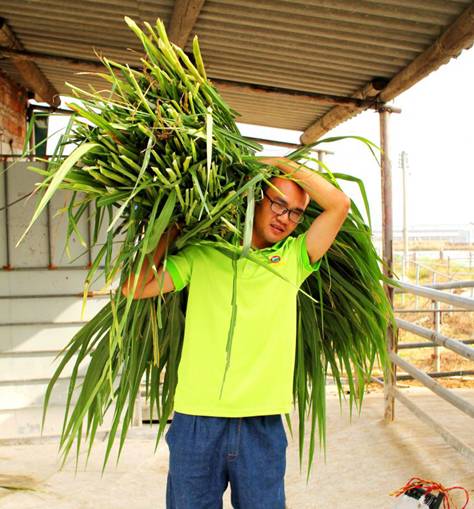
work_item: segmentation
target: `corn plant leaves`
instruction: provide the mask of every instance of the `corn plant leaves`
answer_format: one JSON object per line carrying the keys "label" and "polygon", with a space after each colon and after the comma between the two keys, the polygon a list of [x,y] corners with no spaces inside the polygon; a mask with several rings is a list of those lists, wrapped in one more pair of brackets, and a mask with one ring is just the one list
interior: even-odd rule
{"label": "corn plant leaves", "polygon": [[[184,333],[186,290],[144,300],[133,298],[145,259],[150,260],[158,242],[172,225],[180,225],[180,235],[165,257],[191,244],[212,246],[228,256],[233,275],[224,374],[219,395],[225,395],[225,375],[232,361],[232,347],[238,311],[236,304],[239,289],[236,267],[239,256],[265,267],[278,277],[283,277],[252,252],[251,245],[256,202],[277,171],[266,167],[255,157],[261,146],[242,137],[235,122],[237,113],[227,105],[207,79],[197,39],[193,43],[194,61],[169,41],[162,20],[146,25],[146,34],[130,17],[125,20],[143,46],[145,53],[140,71],[103,57],[104,69],[99,75],[110,88],[108,92],[71,88],[82,103],[70,105],[76,113],[44,174],[42,187],[46,189],[32,219],[29,229],[58,188],[84,193],[67,207],[68,237],[81,235],[78,221],[87,210],[93,227],[90,247],[97,247],[84,286],[84,295],[100,276],[110,285],[118,275],[118,289],[132,276],[131,292],[126,299],[119,290],[111,292],[109,303],[68,342],[46,392],[43,423],[52,392],[66,366],[72,365],[60,444],[64,462],[76,442],[76,464],[81,447],[87,442],[88,457],[98,430],[108,415],[111,421],[103,467],[108,463],[115,440],[119,441],[117,462],[132,422],[134,403],[143,381],[151,413],[159,418],[156,445],[162,437],[173,406]],[[385,330],[394,317],[381,284],[385,280],[370,235],[370,210],[363,183],[351,175],[333,174],[326,165],[313,161],[309,145],[288,155],[293,161],[319,164],[320,174],[338,188],[338,180],[352,180],[359,185],[369,226],[355,204],[320,266],[299,288],[293,399],[298,416],[299,456],[302,465],[306,426],[310,425],[307,479],[319,445],[325,453],[325,378],[332,376],[342,405],[346,385],[350,391],[348,405],[359,411],[366,383],[376,360],[386,363]],[[312,201],[295,233],[303,234],[323,209]],[[374,155],[378,147],[358,135],[322,139],[316,144],[353,138],[365,144]],[[70,156],[64,157],[63,152],[67,142],[78,146]],[[157,267],[152,266],[152,277],[159,277]],[[290,414],[284,415],[292,433]],[[102,245],[101,232],[107,231]]]}
{"label": "corn plant leaves", "polygon": [[68,173],[83,156],[98,146],[96,143],[84,143],[74,150],[62,164],[55,173],[47,189],[36,208],[31,220],[28,226],[16,244],[17,248],[34,223],[38,218],[54,194],[57,190]]}
{"label": "corn plant leaves", "polygon": [[145,250],[145,254],[149,253],[156,248],[156,246],[163,233],[169,224],[175,207],[176,201],[176,193],[173,189],[170,193],[162,209],[160,214],[157,219],[154,223],[151,232],[149,243],[147,249]]}
{"label": "corn plant leaves", "polygon": [[245,257],[248,255],[251,245],[253,229],[254,220],[255,204],[255,188],[253,184],[248,190],[247,199],[247,208],[246,210],[243,243],[241,257]]}

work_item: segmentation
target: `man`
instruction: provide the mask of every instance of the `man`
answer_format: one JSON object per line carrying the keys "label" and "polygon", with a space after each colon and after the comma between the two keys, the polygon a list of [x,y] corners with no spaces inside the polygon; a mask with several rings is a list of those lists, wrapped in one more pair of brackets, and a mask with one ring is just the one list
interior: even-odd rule
{"label": "man", "polygon": [[[285,158],[261,158],[261,162],[278,167],[285,178],[275,177],[256,206],[251,253],[261,263],[241,258],[236,263],[213,247],[191,246],[168,258],[164,268],[161,264],[167,245],[178,235],[175,227],[161,239],[153,258],[159,277],[155,278],[147,262],[140,273],[134,298],[144,298],[189,287],[185,332],[174,405],[175,415],[165,438],[171,451],[166,496],[168,509],[222,509],[222,495],[230,481],[232,505],[239,509],[285,509],[284,480],[287,442],[281,415],[291,411],[296,327],[296,298],[299,286],[319,265],[320,259],[330,247],[346,217],[350,206],[350,199],[322,177]],[[311,198],[324,209],[305,233],[295,238],[290,236],[301,220]],[[238,306],[232,336],[231,329],[232,301]],[[133,283],[132,275],[121,290],[126,296]],[[228,338],[232,337],[230,364],[226,362]],[[238,278],[234,281],[234,267]]]}

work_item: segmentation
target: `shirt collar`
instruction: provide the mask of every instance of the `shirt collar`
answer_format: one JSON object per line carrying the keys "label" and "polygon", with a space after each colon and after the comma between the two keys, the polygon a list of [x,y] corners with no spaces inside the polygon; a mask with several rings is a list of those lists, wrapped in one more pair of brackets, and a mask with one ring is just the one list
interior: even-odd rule
{"label": "shirt collar", "polygon": [[281,248],[287,240],[290,237],[287,237],[283,239],[268,247],[260,249],[253,250],[257,253],[265,253],[275,251]]}

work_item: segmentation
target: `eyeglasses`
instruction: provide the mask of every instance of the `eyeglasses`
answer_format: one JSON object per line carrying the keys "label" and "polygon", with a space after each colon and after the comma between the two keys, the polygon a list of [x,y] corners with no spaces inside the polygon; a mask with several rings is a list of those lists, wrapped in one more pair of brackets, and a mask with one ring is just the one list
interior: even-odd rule
{"label": "eyeglasses", "polygon": [[265,193],[263,193],[266,198],[270,201],[270,206],[272,211],[276,213],[279,217],[287,213],[288,213],[288,217],[290,221],[297,224],[302,222],[304,214],[303,211],[292,209],[287,208],[283,205],[273,200]]}

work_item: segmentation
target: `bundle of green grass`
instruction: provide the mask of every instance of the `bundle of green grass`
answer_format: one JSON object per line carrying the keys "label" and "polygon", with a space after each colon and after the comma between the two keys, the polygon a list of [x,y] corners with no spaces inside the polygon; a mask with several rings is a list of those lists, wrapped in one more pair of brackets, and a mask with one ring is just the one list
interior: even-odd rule
{"label": "bundle of green grass", "polygon": [[[177,222],[182,227],[171,253],[192,242],[215,242],[228,249],[229,256],[251,257],[250,244],[255,200],[261,197],[262,187],[279,171],[260,163],[254,155],[262,148],[242,137],[235,123],[236,113],[224,102],[206,76],[196,37],[193,43],[193,59],[168,40],[162,21],[141,29],[128,17],[127,24],[143,44],[145,54],[139,70],[102,57],[105,72],[98,74],[110,84],[110,93],[72,89],[82,103],[70,105],[75,111],[58,151],[47,166],[41,186],[44,192],[33,217],[32,224],[58,189],[73,190],[68,210],[68,238],[74,233],[79,235],[78,222],[91,203],[95,212],[92,242],[97,245],[102,226],[107,228],[106,238],[91,266],[85,282],[85,294],[96,277],[103,274],[108,285],[118,280],[119,288],[131,273],[138,275],[146,257],[151,257],[162,234]],[[90,453],[97,430],[108,411],[113,415],[104,462],[105,469],[116,435],[120,437],[119,457],[133,416],[135,401],[144,379],[150,411],[159,419],[157,445],[172,411],[183,338],[186,303],[186,291],[138,301],[112,291],[109,303],[68,342],[59,365],[49,384],[44,405],[43,425],[52,389],[68,362],[73,365],[60,444],[65,461],[75,440],[78,454],[84,439]],[[385,365],[385,333],[392,311],[381,285],[383,278],[370,236],[370,229],[355,204],[319,270],[306,280],[298,296],[297,341],[293,393],[299,416],[299,458],[302,466],[306,420],[311,423],[308,463],[309,476],[318,434],[320,447],[325,445],[325,388],[327,375],[332,376],[342,400],[348,383],[350,408],[359,408],[375,361]],[[312,201],[296,234],[306,229],[322,210]],[[308,164],[311,147],[304,147],[288,156],[293,160]],[[358,179],[332,173],[323,165],[319,172],[338,187],[337,179]],[[74,143],[77,147],[66,159],[62,154],[64,145]],[[83,381],[77,381],[80,366],[89,362]]]}

